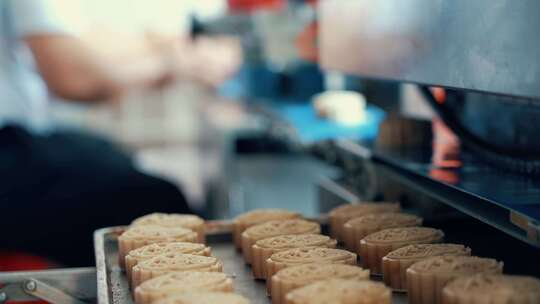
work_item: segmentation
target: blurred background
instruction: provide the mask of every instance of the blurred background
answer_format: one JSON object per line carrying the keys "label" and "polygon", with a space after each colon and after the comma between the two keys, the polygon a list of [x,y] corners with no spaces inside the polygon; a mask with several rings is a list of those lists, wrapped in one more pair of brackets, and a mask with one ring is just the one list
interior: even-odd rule
{"label": "blurred background", "polygon": [[[1,76],[5,90],[0,105],[3,145],[13,147],[0,156],[4,170],[4,185],[0,190],[3,213],[12,215],[3,224],[4,230],[19,231],[3,238],[0,253],[6,263],[0,270],[9,270],[20,261],[24,266],[32,263],[27,253],[36,256],[38,264],[93,265],[91,234],[96,228],[127,223],[134,217],[153,211],[198,213],[207,218],[229,218],[253,208],[282,207],[296,209],[310,216],[318,214],[315,182],[320,175],[333,174],[335,169],[300,152],[304,148],[283,139],[296,136],[286,123],[277,122],[275,115],[280,112],[317,120],[310,98],[324,90],[324,77],[317,64],[317,15],[315,1],[254,1],[236,0],[175,1],[97,1],[27,0],[3,2],[2,53],[5,70]],[[60,243],[49,244],[50,235],[67,232],[69,239],[76,239],[77,255],[62,253],[66,247]],[[321,131],[306,135],[309,142],[330,136],[327,125]],[[342,129],[350,135],[358,126],[347,126]],[[16,105],[18,99],[26,99],[24,107]],[[23,218],[29,225],[20,225]],[[49,261],[40,263],[40,257]]]}
{"label": "blurred background", "polygon": [[[487,0],[468,7],[465,0],[448,5],[417,0],[407,6],[399,1],[294,0],[4,0],[1,4],[0,33],[0,168],[3,173],[0,185],[0,213],[4,216],[0,230],[0,271],[57,266],[93,265],[92,232],[101,227],[128,224],[132,218],[154,211],[198,213],[207,219],[228,219],[255,208],[287,208],[314,218],[340,204],[362,201],[400,201],[405,208],[423,216],[429,225],[445,229],[451,242],[452,238],[488,252],[494,243],[504,241],[514,245],[497,251],[511,270],[539,273],[510,257],[518,250],[524,257],[538,254],[540,209],[538,202],[539,142],[537,132],[539,109],[537,40],[531,31],[539,18],[514,18],[512,10],[528,16],[537,11],[523,4],[509,9],[508,1],[493,7]],[[472,12],[484,17],[481,25]]]}
{"label": "blurred background", "polygon": [[[315,6],[300,2],[290,4],[283,1],[173,1],[148,2],[146,1],[94,1],[60,2],[58,11],[67,24],[77,30],[88,44],[107,56],[126,53],[145,53],[149,35],[198,39],[230,39],[243,59],[239,60],[231,77],[211,88],[192,79],[181,79],[160,89],[144,89],[132,88],[118,103],[88,106],[55,100],[52,112],[56,124],[90,130],[110,139],[133,153],[136,166],[141,170],[166,179],[183,188],[191,207],[207,213],[208,185],[221,180],[226,161],[222,160],[234,143],[237,132],[264,132],[269,121],[266,115],[252,114],[245,104],[253,104],[264,99],[271,102],[281,99],[309,105],[311,96],[323,90],[322,76],[316,64],[314,54],[306,55],[311,62],[301,57],[301,52],[315,52],[315,32],[305,44],[311,50],[303,51],[298,45],[301,34],[309,29],[315,19]],[[296,76],[304,82],[295,87],[295,82],[287,78]],[[314,214],[316,210],[305,210]],[[223,60],[230,60],[225,54]]]}
{"label": "blurred background", "polygon": [[[313,3],[277,1],[166,1],[156,3],[147,1],[57,1],[59,18],[78,32],[89,45],[107,56],[146,52],[148,35],[208,39],[229,39],[237,43],[242,58],[231,77],[211,88],[192,79],[181,79],[160,89],[143,89],[133,88],[115,104],[83,105],[66,102],[54,96],[52,113],[55,123],[65,128],[81,128],[108,138],[133,154],[137,169],[164,178],[183,189],[191,207],[204,213],[210,213],[208,198],[214,187],[223,187],[223,174],[232,174],[231,170],[253,170],[260,173],[261,183],[269,181],[282,183],[281,187],[290,187],[291,182],[277,181],[266,168],[250,168],[257,165],[245,164],[246,168],[226,167],[232,165],[226,160],[240,136],[240,149],[258,149],[258,145],[267,145],[268,125],[273,123],[267,113],[258,108],[260,104],[272,104],[272,109],[287,111],[303,110],[303,105],[310,107],[311,97],[323,91],[324,78],[316,63],[316,9]],[[266,195],[256,195],[262,200],[218,216],[230,217],[246,208],[286,206],[306,195],[310,199],[314,192],[307,180],[305,187],[298,188],[305,193],[281,198],[279,203],[269,198],[264,202]],[[248,196],[243,201],[251,201],[249,190],[237,188],[234,195]],[[297,206],[313,216],[317,211],[314,206]],[[313,167],[311,175],[315,176],[319,165],[306,161],[307,168]],[[286,144],[268,139],[279,150],[287,149]],[[288,167],[290,161],[284,152],[283,166]],[[274,162],[268,159],[269,166],[275,166]],[[268,190],[270,195],[279,188]]]}

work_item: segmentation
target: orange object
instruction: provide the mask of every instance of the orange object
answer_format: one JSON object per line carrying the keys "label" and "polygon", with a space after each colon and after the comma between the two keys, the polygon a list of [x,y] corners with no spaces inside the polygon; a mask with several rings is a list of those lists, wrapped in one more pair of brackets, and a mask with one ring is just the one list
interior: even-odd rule
{"label": "orange object", "polygon": [[28,254],[16,252],[0,252],[0,271],[4,272],[9,271],[23,271],[40,270],[52,268],[55,264],[43,258],[36,256]]}
{"label": "orange object", "polygon": [[456,173],[456,172],[444,169],[442,169],[434,168],[429,171],[429,176],[434,179],[440,181],[453,185],[457,184],[459,181],[459,177]]}
{"label": "orange object", "polygon": [[264,9],[270,9],[270,10],[283,8],[284,4],[284,0],[228,0],[228,4],[230,12],[250,12],[255,10]]}
{"label": "orange object", "polygon": [[434,117],[432,120],[432,128],[434,136],[433,141],[433,151],[432,162],[436,167],[443,168],[456,168],[460,167],[462,163],[459,159],[460,147],[460,143],[459,139],[445,123],[438,117]]}
{"label": "orange object", "polygon": [[435,99],[439,104],[443,104],[445,102],[446,98],[446,93],[445,89],[438,87],[430,87],[430,90],[433,95]]}
{"label": "orange object", "polygon": [[318,47],[317,43],[318,31],[318,24],[315,20],[307,26],[298,36],[295,41],[295,45],[299,52],[299,57],[307,61],[314,62],[318,62]]}
{"label": "orange object", "polygon": [[[40,270],[52,268],[54,267],[54,263],[40,257],[28,254],[15,252],[0,252],[0,271],[4,272],[7,271],[23,271]],[[49,302],[38,300],[34,301],[18,302],[7,301],[6,303],[11,304],[11,303],[24,304],[28,303],[37,304],[45,304]]]}

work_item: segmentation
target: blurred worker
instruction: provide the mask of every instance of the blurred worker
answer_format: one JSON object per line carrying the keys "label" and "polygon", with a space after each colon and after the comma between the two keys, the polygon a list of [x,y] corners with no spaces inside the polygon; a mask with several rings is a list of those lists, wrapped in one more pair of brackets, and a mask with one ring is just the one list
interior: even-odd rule
{"label": "blurred worker", "polygon": [[191,212],[180,190],[170,183],[137,171],[129,157],[109,142],[87,134],[56,131],[49,120],[48,107],[50,96],[90,103],[113,101],[131,88],[156,88],[166,85],[178,77],[200,80],[210,84],[217,84],[233,71],[235,60],[227,60],[227,53],[185,41],[163,39],[151,37],[148,51],[138,57],[128,56],[121,59],[100,57],[57,18],[52,0],[0,0],[0,7],[0,228],[0,250],[21,250],[50,257],[68,265],[93,264],[92,232],[99,227],[126,224],[136,216],[155,211],[184,213]]}

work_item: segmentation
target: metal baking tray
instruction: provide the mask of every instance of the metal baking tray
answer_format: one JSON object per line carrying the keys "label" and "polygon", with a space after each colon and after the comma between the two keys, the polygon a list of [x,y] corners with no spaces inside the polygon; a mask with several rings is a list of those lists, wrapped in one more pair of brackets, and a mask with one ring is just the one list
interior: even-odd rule
{"label": "metal baking tray", "polygon": [[[99,304],[130,304],[134,303],[131,296],[125,274],[119,267],[117,253],[118,249],[117,242],[117,237],[124,231],[125,227],[111,227],[97,230],[94,235],[94,240],[96,260],[97,284],[97,298]],[[219,259],[224,265],[224,272],[230,275],[234,280],[234,284],[235,292],[241,294],[250,300],[252,304],[271,304],[270,300],[266,295],[266,287],[264,281],[256,280],[253,279],[251,269],[245,264],[241,254],[237,252],[232,242],[231,227],[230,222],[212,221],[207,224],[207,243],[212,249],[212,255]],[[393,304],[403,304],[407,303],[406,295],[401,293],[393,293]]]}

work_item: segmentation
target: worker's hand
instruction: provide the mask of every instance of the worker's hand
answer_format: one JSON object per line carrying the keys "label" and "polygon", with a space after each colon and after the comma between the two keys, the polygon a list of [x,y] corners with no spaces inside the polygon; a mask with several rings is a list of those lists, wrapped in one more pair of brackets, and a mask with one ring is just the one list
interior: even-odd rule
{"label": "worker's hand", "polygon": [[193,49],[192,58],[188,64],[188,74],[191,78],[211,86],[217,86],[223,82],[237,71],[241,64],[242,60],[242,52],[239,40],[234,38],[226,37],[208,38],[210,37],[199,37],[192,45]]}
{"label": "worker's hand", "polygon": [[177,78],[197,81],[210,86],[217,86],[235,73],[241,64],[242,56],[241,46],[237,38],[225,37],[200,37],[195,40],[188,38],[177,38],[165,37],[153,34],[147,34],[147,38],[155,52],[161,55],[166,72],[156,83],[157,86],[163,86],[173,81]]}
{"label": "worker's hand", "polygon": [[155,55],[161,60],[162,72],[152,85],[156,88],[161,88],[173,82],[178,78],[182,76],[182,66],[184,65],[181,54],[186,52],[187,45],[186,42],[175,37],[164,36],[150,32],[145,35],[147,44]]}

